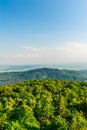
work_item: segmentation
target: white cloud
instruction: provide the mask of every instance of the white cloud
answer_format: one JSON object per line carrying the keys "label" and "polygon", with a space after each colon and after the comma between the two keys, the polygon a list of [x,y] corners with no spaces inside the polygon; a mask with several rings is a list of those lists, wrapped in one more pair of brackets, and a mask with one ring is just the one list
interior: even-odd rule
{"label": "white cloud", "polygon": [[61,45],[55,49],[58,51],[61,51],[72,52],[73,54],[77,52],[78,53],[82,52],[82,54],[86,53],[87,55],[87,44],[84,44],[75,42],[73,43],[68,43]]}
{"label": "white cloud", "polygon": [[31,54],[32,52],[32,57],[35,57],[36,56],[38,60],[38,62],[42,60],[45,62],[55,62],[53,63],[60,62],[87,62],[87,44],[76,42],[70,42],[68,43],[60,44],[57,46],[56,47],[52,45],[44,47],[45,46],[40,47],[24,46],[21,47],[26,50],[28,50],[26,51],[30,54],[28,54],[31,58]]}
{"label": "white cloud", "polygon": [[61,45],[60,46],[56,48],[57,54],[57,56],[58,54],[60,58],[61,56],[62,60],[64,60],[65,62],[65,60],[69,62],[72,62],[70,61],[75,62],[82,62],[80,61],[84,62],[83,61],[87,62],[87,44],[75,42],[73,43],[68,43]]}
{"label": "white cloud", "polygon": [[21,58],[25,59],[32,58],[36,58],[40,56],[37,54],[32,53],[30,54],[20,54],[8,55],[10,54],[6,55],[0,55],[0,58],[9,59],[9,58],[14,59],[20,59]]}
{"label": "white cloud", "polygon": [[40,47],[32,46],[22,46],[23,49],[18,50],[18,52],[11,52],[11,55],[9,51],[5,56],[4,51],[3,54],[0,54],[0,59],[3,60],[1,59],[7,60],[7,59],[11,61],[15,61],[16,63],[16,59],[19,63],[20,61],[22,62],[27,61],[25,62],[38,63],[44,63],[44,64],[48,63],[52,63],[69,62],[87,62],[87,44],[75,42],[69,42],[71,43],[59,44],[58,46],[54,46],[52,45],[44,47],[45,46]]}
{"label": "white cloud", "polygon": [[34,47],[30,46],[22,46],[22,48],[27,50],[28,51],[36,52],[40,51],[41,48]]}

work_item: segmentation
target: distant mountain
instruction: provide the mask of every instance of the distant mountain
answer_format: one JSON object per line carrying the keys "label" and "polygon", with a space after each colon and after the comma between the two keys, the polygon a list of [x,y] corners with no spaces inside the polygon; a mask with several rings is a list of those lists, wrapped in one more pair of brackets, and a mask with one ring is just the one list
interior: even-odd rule
{"label": "distant mountain", "polygon": [[26,65],[0,65],[0,70],[1,74],[3,72],[14,72],[12,71],[16,72],[25,71],[36,69],[43,68],[47,68],[60,69],[75,70],[86,70],[87,68],[87,63],[71,63],[73,64],[69,63],[65,63],[67,64],[40,64]]}
{"label": "distant mountain", "polygon": [[65,69],[61,70],[57,69],[45,68],[39,68],[41,69],[36,69],[27,71],[19,72],[10,72],[0,73],[0,85],[3,85],[10,84],[22,81],[29,80],[44,79],[55,79],[64,80],[79,81],[87,81],[87,70],[78,71],[72,70],[63,70]]}
{"label": "distant mountain", "polygon": [[11,72],[15,71],[13,72],[21,71],[25,71],[35,69],[41,68],[46,66],[42,65],[2,65],[4,66],[0,66],[0,72]]}

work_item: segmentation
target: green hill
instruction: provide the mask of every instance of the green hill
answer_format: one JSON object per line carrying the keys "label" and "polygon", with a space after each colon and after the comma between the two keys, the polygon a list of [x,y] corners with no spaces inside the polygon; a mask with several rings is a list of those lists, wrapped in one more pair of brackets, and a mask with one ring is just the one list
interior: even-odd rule
{"label": "green hill", "polygon": [[2,85],[14,83],[27,80],[47,79],[54,79],[65,80],[69,80],[74,81],[72,80],[77,81],[87,81],[87,71],[82,71],[66,70],[51,69],[49,68],[40,68],[42,69],[28,70],[30,71],[18,72],[12,72],[0,73],[0,85]]}
{"label": "green hill", "polygon": [[31,81],[27,81],[19,83],[13,85],[9,85],[0,87],[0,130],[87,130],[87,83],[83,82],[66,81],[52,80],[35,80]]}

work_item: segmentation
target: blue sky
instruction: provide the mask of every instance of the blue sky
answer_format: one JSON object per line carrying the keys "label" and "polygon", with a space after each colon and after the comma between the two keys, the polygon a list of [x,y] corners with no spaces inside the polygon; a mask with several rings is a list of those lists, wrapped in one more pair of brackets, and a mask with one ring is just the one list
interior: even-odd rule
{"label": "blue sky", "polygon": [[0,0],[0,64],[51,64],[62,63],[83,62],[87,62],[87,0]]}

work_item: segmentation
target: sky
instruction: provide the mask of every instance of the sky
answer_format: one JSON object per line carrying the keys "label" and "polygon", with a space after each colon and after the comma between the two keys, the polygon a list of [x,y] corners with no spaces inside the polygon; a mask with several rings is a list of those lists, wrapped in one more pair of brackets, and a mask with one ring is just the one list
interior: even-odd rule
{"label": "sky", "polygon": [[0,0],[0,64],[49,64],[68,63],[72,63],[87,62],[87,0]]}

